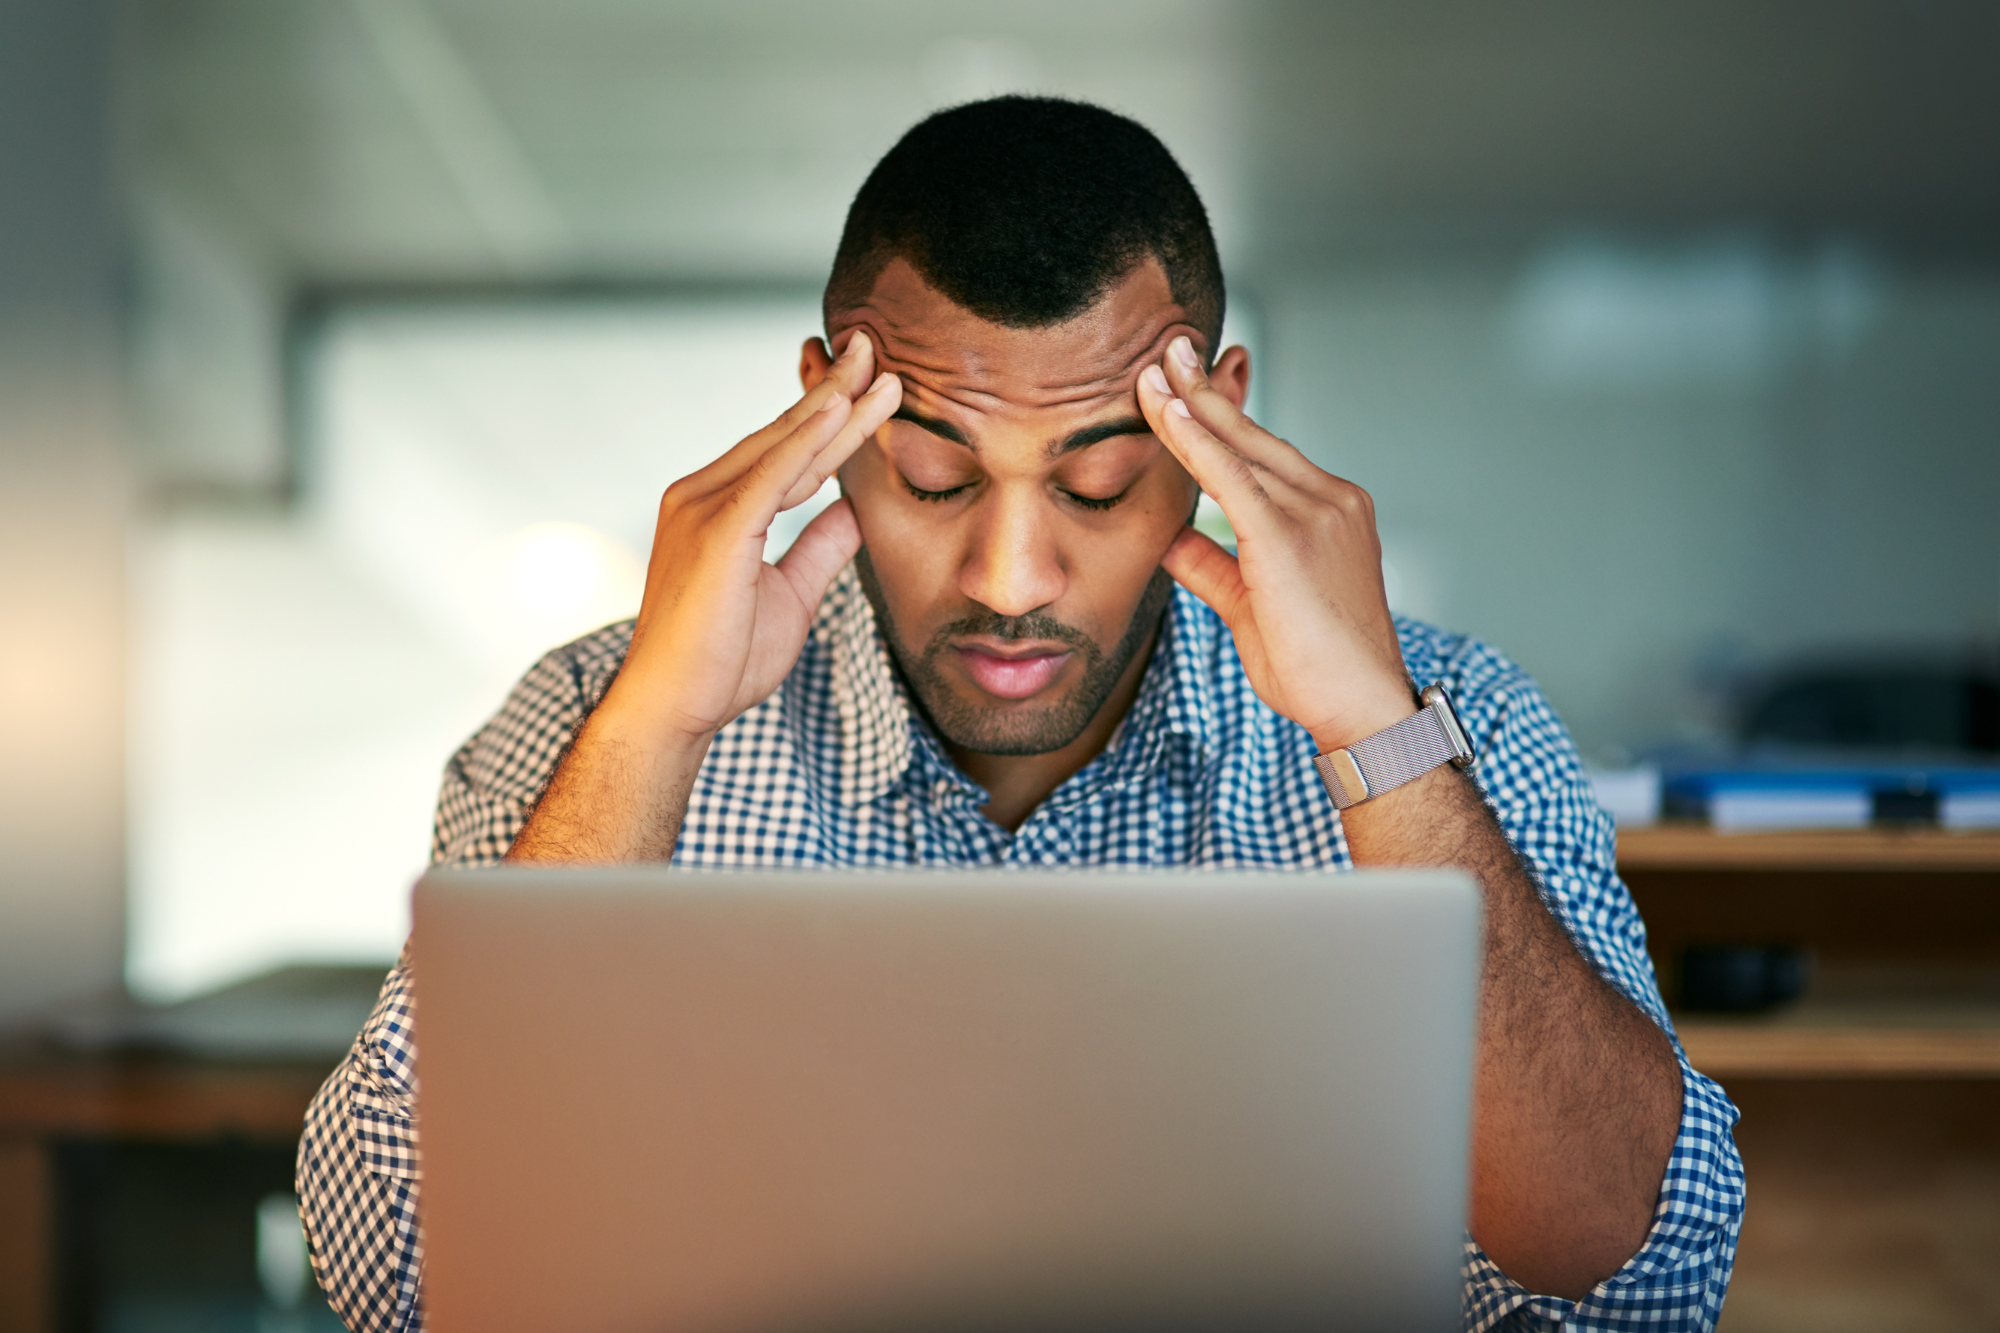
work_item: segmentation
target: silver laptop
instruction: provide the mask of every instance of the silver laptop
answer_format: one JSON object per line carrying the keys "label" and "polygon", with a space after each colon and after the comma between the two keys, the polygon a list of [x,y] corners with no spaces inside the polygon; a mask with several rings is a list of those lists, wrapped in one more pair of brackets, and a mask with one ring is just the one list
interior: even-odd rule
{"label": "silver laptop", "polygon": [[431,873],[415,889],[414,926],[428,1325],[433,1332],[826,1333],[868,1330],[1071,1330],[1449,1329],[1457,1324],[1479,945],[1479,899],[1467,878],[1449,873],[1278,874],[1183,872],[691,872],[514,869]]}

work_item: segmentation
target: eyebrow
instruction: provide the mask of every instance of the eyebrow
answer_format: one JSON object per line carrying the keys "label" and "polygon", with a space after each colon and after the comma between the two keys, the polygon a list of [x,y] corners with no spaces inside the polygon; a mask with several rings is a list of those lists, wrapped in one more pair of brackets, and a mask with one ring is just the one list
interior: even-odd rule
{"label": "eyebrow", "polygon": [[[1082,428],[1050,444],[1047,451],[1049,457],[1056,458],[1114,437],[1151,433],[1151,426],[1142,418],[1133,416],[1096,424]],[[976,447],[961,429],[948,421],[924,416],[904,406],[890,419],[906,421],[946,440],[976,451]]]}
{"label": "eyebrow", "polygon": [[1110,438],[1129,435],[1150,434],[1152,429],[1144,419],[1136,416],[1113,420],[1082,428],[1048,446],[1049,457],[1059,457]]}
{"label": "eyebrow", "polygon": [[976,447],[960,429],[948,421],[924,416],[907,407],[903,407],[894,413],[891,419],[906,421],[944,439],[976,451]]}

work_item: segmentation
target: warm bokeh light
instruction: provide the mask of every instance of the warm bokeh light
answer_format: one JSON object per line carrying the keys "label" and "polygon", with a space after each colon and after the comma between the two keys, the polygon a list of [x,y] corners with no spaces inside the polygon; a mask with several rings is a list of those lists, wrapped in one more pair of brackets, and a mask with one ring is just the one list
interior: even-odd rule
{"label": "warm bokeh light", "polygon": [[643,587],[644,566],[630,549],[577,522],[540,522],[520,529],[506,540],[503,566],[506,592],[515,616],[550,643],[560,643],[604,624],[636,614]]}

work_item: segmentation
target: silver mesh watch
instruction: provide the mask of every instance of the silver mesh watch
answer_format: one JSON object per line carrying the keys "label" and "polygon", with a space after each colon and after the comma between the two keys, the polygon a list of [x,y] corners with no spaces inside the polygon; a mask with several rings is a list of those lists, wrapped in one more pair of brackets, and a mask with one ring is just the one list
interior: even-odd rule
{"label": "silver mesh watch", "polygon": [[1317,756],[1313,762],[1335,806],[1342,811],[1412,780],[1449,761],[1461,769],[1470,769],[1477,760],[1443,685],[1435,682],[1420,693],[1421,710],[1400,722],[1346,748]]}

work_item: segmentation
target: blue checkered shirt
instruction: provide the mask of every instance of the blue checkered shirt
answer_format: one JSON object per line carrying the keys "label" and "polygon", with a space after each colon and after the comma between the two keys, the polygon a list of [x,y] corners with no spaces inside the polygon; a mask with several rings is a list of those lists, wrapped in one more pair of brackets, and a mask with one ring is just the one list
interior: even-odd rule
{"label": "blue checkered shirt", "polygon": [[[850,567],[827,593],[799,661],[780,689],[716,736],[692,794],[673,862],[709,866],[1196,866],[1347,870],[1351,865],[1339,817],[1314,773],[1312,739],[1257,699],[1219,617],[1180,588],[1137,698],[1106,751],[1059,787],[1015,833],[981,815],[987,795],[954,766],[904,695]],[[375,1012],[309,1109],[297,1176],[317,1279],[356,1333],[407,1333],[422,1327],[421,1149],[415,1120],[415,1041],[408,955],[388,977]],[[1539,874],[1551,906],[1601,973],[1672,1034],[1644,946],[1644,928],[1615,869],[1612,827],[1593,799],[1568,735],[1528,676],[1482,643],[1399,619],[1402,652],[1414,680],[1444,681],[1482,758],[1476,771],[1508,837]],[[1743,1171],[1730,1134],[1736,1112],[1719,1088],[1682,1058],[1683,1116],[1646,1244],[1625,1266],[1579,1303],[1532,1293],[1510,1280],[1468,1237],[1463,1266],[1466,1328],[1709,1330],[1717,1319],[1733,1262],[1743,1203]],[[437,810],[433,863],[479,867],[500,862],[527,820],[569,740],[613,680],[630,642],[631,622],[606,628],[547,655],[521,680],[500,712],[449,761]]]}

